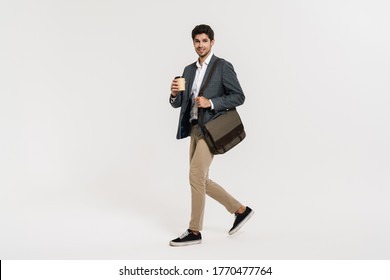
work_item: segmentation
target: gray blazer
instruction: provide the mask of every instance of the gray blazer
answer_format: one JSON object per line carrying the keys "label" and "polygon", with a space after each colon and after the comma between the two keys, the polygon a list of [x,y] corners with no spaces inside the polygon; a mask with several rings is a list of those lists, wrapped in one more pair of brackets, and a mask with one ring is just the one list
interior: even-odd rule
{"label": "gray blazer", "polygon": [[[214,110],[209,109],[204,109],[204,124],[211,120],[226,112],[226,110],[234,108],[244,103],[245,96],[240,85],[233,67],[231,63],[223,59],[219,59],[219,61],[211,79],[207,87],[204,92],[204,97],[212,100],[214,106]],[[185,138],[189,136],[191,127],[189,122],[191,106],[190,96],[197,69],[196,62],[185,67],[183,75],[186,81],[186,86],[185,91],[177,96],[174,100],[170,97],[170,104],[175,108],[181,107],[177,134],[177,139]],[[202,83],[202,87],[206,80],[216,58],[214,54],[208,66]]]}

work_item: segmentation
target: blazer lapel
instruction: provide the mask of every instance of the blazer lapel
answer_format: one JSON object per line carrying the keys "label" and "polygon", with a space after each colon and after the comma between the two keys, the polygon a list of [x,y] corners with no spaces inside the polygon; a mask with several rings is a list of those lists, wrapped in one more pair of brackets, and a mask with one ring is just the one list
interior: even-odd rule
{"label": "blazer lapel", "polygon": [[196,68],[196,63],[194,63],[193,65],[192,63],[190,70],[191,68],[191,71],[188,80],[189,78],[188,83],[188,87],[187,89],[188,93],[188,97],[191,94],[192,88],[196,73],[197,67]]}

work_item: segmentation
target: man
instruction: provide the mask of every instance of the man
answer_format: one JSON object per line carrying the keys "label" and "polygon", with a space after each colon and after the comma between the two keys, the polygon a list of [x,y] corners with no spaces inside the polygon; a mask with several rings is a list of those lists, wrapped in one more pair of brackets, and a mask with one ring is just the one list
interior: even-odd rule
{"label": "man", "polygon": [[228,234],[234,234],[253,216],[254,212],[250,207],[242,205],[224,189],[216,183],[209,179],[208,174],[213,157],[203,137],[201,128],[198,123],[199,110],[204,110],[203,117],[204,124],[217,117],[225,111],[236,107],[244,103],[245,97],[233,68],[232,64],[223,59],[219,59],[214,72],[208,85],[204,92],[204,96],[198,96],[201,86],[205,82],[216,59],[212,51],[214,43],[214,33],[209,25],[197,25],[192,32],[192,39],[195,50],[199,57],[197,61],[184,69],[183,77],[187,80],[184,92],[179,92],[179,86],[176,80],[172,81],[171,88],[170,104],[175,108],[181,108],[177,136],[177,140],[191,136],[190,147],[190,171],[189,178],[191,187],[192,205],[189,227],[183,235],[171,241],[170,246],[182,246],[202,243],[201,231],[202,229],[206,194],[221,203],[230,213],[235,214],[235,221]]}

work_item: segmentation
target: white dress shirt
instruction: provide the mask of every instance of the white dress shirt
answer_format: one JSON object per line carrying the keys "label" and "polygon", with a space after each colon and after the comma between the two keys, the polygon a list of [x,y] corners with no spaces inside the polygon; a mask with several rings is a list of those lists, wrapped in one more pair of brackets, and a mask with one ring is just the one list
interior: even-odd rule
{"label": "white dress shirt", "polygon": [[[190,115],[190,122],[195,119],[198,119],[198,108],[195,103],[195,99],[199,94],[200,89],[208,66],[213,55],[212,51],[210,53],[202,65],[199,63],[199,59],[196,63],[197,69],[194,81],[191,92],[191,106],[192,104]],[[213,109],[213,105],[210,99],[211,107],[211,109]]]}

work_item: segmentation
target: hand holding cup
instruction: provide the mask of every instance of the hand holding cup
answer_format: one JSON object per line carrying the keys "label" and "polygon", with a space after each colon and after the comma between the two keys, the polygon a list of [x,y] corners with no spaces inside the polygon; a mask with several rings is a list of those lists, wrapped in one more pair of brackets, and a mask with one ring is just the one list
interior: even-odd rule
{"label": "hand holding cup", "polygon": [[179,93],[184,91],[185,89],[185,78],[181,77],[182,76],[178,76],[172,81],[171,88],[171,93],[173,96],[177,96]]}

